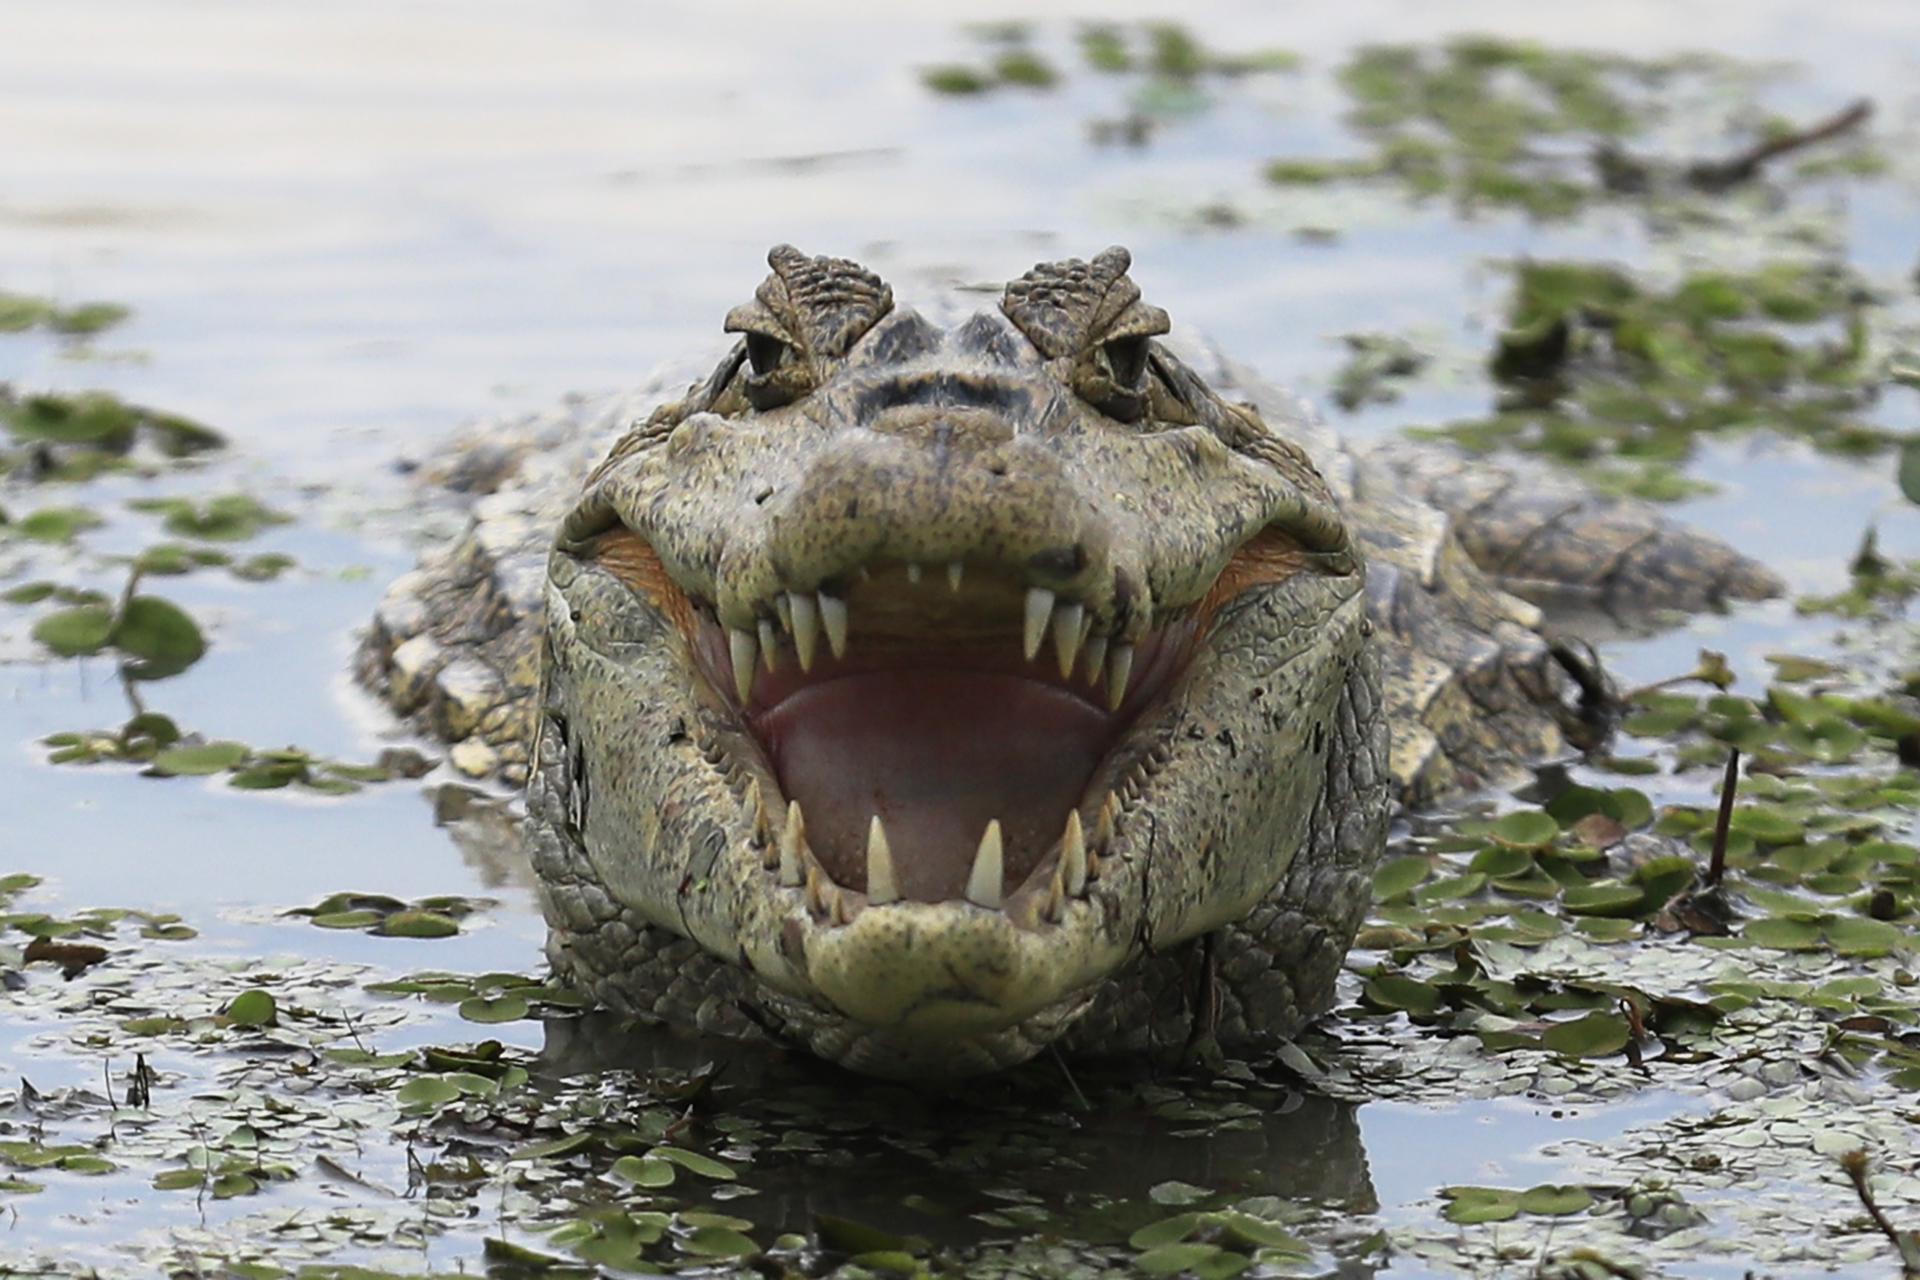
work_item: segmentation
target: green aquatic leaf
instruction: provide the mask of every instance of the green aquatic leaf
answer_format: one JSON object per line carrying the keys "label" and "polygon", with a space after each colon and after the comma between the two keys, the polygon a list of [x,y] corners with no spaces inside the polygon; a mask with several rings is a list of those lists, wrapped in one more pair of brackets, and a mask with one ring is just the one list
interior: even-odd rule
{"label": "green aquatic leaf", "polygon": [[1489,834],[1496,843],[1516,848],[1533,849],[1545,847],[1553,843],[1561,828],[1552,816],[1541,810],[1521,810],[1504,815],[1495,822]]}
{"label": "green aquatic leaf", "polygon": [[278,1021],[278,1008],[274,997],[267,991],[255,987],[234,998],[226,1010],[226,1017],[232,1025],[243,1027],[263,1027],[273,1025]]}
{"label": "green aquatic leaf", "polygon": [[204,776],[226,771],[239,765],[249,755],[249,748],[243,743],[218,741],[199,744],[171,746],[154,755],[151,767],[153,773],[163,776]]}
{"label": "green aquatic leaf", "polygon": [[1601,1057],[1610,1056],[1624,1049],[1630,1038],[1630,1031],[1625,1018],[1611,1014],[1595,1012],[1573,1021],[1554,1023],[1541,1034],[1542,1043],[1549,1050],[1571,1057]]}
{"label": "green aquatic leaf", "polygon": [[453,936],[460,932],[458,921],[440,913],[428,911],[406,910],[388,915],[375,930],[379,935],[420,939],[435,939]]}
{"label": "green aquatic leaf", "polygon": [[1475,1187],[1445,1187],[1438,1192],[1447,1202],[1441,1214],[1446,1220],[1461,1225],[1474,1225],[1511,1220],[1520,1213],[1518,1193],[1495,1188]]}
{"label": "green aquatic leaf", "polygon": [[207,650],[204,636],[190,615],[173,603],[162,598],[142,595],[129,599],[117,618],[112,637],[114,646],[129,655],[142,660],[149,670],[170,674],[182,670],[199,660]]}
{"label": "green aquatic leaf", "polygon": [[113,629],[113,613],[107,606],[94,604],[60,610],[39,619],[32,628],[33,638],[56,654],[65,657],[95,654],[107,645]]}
{"label": "green aquatic leaf", "polygon": [[1557,1185],[1543,1184],[1520,1192],[1517,1202],[1521,1211],[1531,1214],[1550,1216],[1564,1216],[1584,1212],[1594,1205],[1594,1197],[1585,1187],[1574,1185]]}

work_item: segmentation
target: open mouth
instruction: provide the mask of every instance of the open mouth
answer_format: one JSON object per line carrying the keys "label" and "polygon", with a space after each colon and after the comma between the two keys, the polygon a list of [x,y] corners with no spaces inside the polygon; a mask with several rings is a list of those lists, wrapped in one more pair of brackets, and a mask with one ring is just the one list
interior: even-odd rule
{"label": "open mouth", "polygon": [[1077,600],[1034,585],[1006,566],[878,562],[844,572],[813,591],[785,591],[755,604],[755,629],[729,627],[675,584],[640,535],[620,526],[598,537],[589,554],[672,617],[688,642],[696,668],[731,729],[728,752],[758,790],[755,838],[768,872],[828,923],[846,923],[866,909],[897,903],[969,903],[1035,927],[1057,921],[1097,878],[1119,808],[1116,793],[1151,760],[1144,719],[1166,702],[1191,664],[1208,621],[1228,597],[1297,568],[1298,544],[1271,529],[1242,547],[1203,600],[1159,616],[1151,630],[1125,624],[1112,601]]}
{"label": "open mouth", "polygon": [[734,721],[761,804],[766,868],[785,887],[802,891],[818,915],[842,923],[864,909],[896,902],[967,902],[1035,925],[1054,920],[1096,879],[1118,806],[1112,792],[1135,762],[1131,731],[1175,686],[1194,653],[1202,613],[1189,608],[1129,637],[1111,623],[1112,607],[1057,595],[997,566],[872,563],[812,592],[784,592],[756,606],[756,630],[728,627],[670,582],[640,537],[620,527],[601,536],[594,557],[661,604],[686,635],[700,676]]}
{"label": "open mouth", "polygon": [[786,593],[769,603],[755,633],[724,628],[704,609],[694,610],[696,660],[707,680],[733,707],[787,803],[782,825],[799,824],[800,840],[775,840],[783,879],[806,879],[793,857],[815,860],[833,887],[859,895],[865,903],[966,901],[993,910],[1029,898],[1049,919],[1096,874],[1105,796],[1088,792],[1143,709],[1159,699],[1184,667],[1194,628],[1180,621],[1116,645],[1086,605],[984,568],[969,574],[963,564],[932,573],[893,563],[854,573],[841,592]]}

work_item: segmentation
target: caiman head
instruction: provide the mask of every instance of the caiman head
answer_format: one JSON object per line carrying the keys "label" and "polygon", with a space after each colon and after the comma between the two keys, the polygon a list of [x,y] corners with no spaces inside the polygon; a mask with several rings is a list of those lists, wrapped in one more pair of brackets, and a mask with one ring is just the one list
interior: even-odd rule
{"label": "caiman head", "polygon": [[1277,886],[1322,803],[1338,692],[1366,651],[1361,565],[1332,497],[1306,457],[1244,407],[1224,403],[1160,343],[1167,314],[1142,302],[1124,249],[1036,268],[1007,286],[998,306],[947,329],[894,307],[890,288],[857,264],[778,247],[755,298],[726,317],[741,339],[707,381],[620,440],[566,520],[549,564],[543,746],[534,781],[564,802],[530,806],[635,920],[679,934],[741,971],[758,1016],[852,1066],[893,1074],[962,1074],[1027,1056],[1054,1038],[1136,958],[1238,921]]}

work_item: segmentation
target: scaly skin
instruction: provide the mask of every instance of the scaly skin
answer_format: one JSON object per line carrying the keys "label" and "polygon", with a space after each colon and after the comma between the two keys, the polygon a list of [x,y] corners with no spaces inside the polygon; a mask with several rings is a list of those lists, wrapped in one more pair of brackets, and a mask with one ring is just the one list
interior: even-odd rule
{"label": "scaly skin", "polygon": [[[724,1034],[774,1033],[863,1072],[958,1075],[1019,1062],[1053,1042],[1078,1051],[1175,1051],[1209,1038],[1226,1045],[1275,1042],[1324,1009],[1364,905],[1392,806],[1494,779],[1597,738],[1605,684],[1591,662],[1545,634],[1541,611],[1499,588],[1466,549],[1489,546],[1508,576],[1582,586],[1604,602],[1630,564],[1681,607],[1770,592],[1775,584],[1749,562],[1638,507],[1551,485],[1476,485],[1455,459],[1398,446],[1367,456],[1343,450],[1286,401],[1210,357],[1197,374],[1160,342],[1166,316],[1141,302],[1123,251],[1037,268],[1009,286],[1000,308],[944,329],[892,306],[891,290],[859,266],[779,248],[770,278],[727,326],[748,335],[705,382],[619,438],[566,514],[543,576],[529,551],[571,452],[547,448],[476,468],[500,492],[481,501],[470,537],[389,593],[362,659],[368,679],[466,748],[470,771],[529,772],[527,825],[557,968],[607,1005]],[[846,610],[848,662],[958,635],[1017,648],[1037,591],[1040,623],[1099,684],[1134,644],[1143,666],[1116,686],[1124,725],[1070,806],[1079,828],[1007,837],[1007,868],[980,906],[979,877],[942,850],[891,849],[901,892],[857,854],[866,813],[790,813],[767,738],[763,661],[830,647],[835,611]],[[1585,520],[1613,532],[1616,572],[1580,580],[1526,556]],[[1456,538],[1447,504],[1480,518]],[[825,615],[818,639],[794,614]],[[947,597],[946,565],[968,584]]]}

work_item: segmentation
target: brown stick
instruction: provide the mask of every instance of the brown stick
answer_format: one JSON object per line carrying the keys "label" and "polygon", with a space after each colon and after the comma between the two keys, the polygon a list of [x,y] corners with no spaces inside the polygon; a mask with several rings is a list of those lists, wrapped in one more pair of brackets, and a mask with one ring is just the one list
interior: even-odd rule
{"label": "brown stick", "polygon": [[1738,769],[1740,750],[1731,747],[1724,774],[1706,882],[1708,886],[1717,886],[1723,879],[1731,820],[1738,782]]}
{"label": "brown stick", "polygon": [[1691,185],[1707,191],[1717,191],[1753,179],[1764,164],[1785,154],[1821,143],[1851,131],[1865,122],[1872,115],[1873,103],[1868,99],[1861,99],[1831,117],[1807,128],[1762,140],[1744,151],[1718,161],[1701,161],[1689,166],[1685,177]]}
{"label": "brown stick", "polygon": [[1912,1256],[1908,1242],[1889,1220],[1874,1198],[1868,1178],[1870,1161],[1865,1149],[1857,1149],[1840,1156],[1840,1163],[1852,1184],[1859,1200],[1873,1222],[1895,1248],[1901,1260],[1903,1275],[1910,1276],[1915,1274],[1911,1261]]}

